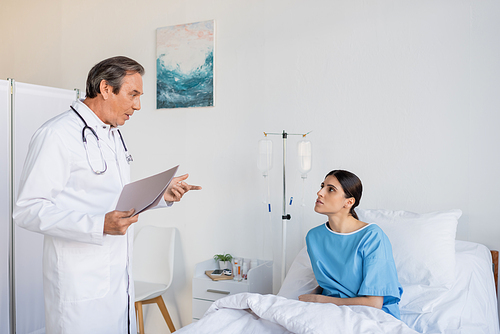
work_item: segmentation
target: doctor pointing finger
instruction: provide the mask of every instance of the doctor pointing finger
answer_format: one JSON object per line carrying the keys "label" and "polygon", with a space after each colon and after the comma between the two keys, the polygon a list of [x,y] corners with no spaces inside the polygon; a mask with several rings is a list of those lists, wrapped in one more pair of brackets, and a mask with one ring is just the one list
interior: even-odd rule
{"label": "doctor pointing finger", "polygon": [[[131,264],[134,230],[134,223],[138,221],[138,215],[133,216],[134,211],[114,211],[119,196],[124,186],[130,182],[130,164],[133,160],[119,129],[141,106],[140,98],[143,93],[143,81],[144,67],[130,58],[120,56],[103,60],[89,71],[86,86],[86,98],[73,103],[69,110],[48,121],[38,129],[32,138],[21,178],[20,187],[14,210],[14,219],[19,226],[44,235],[43,265],[46,326],[46,334],[119,334],[136,332],[134,301],[134,287]],[[166,207],[168,202],[178,202],[188,191],[202,188],[186,184],[187,174],[173,179],[158,207]]]}
{"label": "doctor pointing finger", "polygon": [[191,190],[200,190],[203,188],[200,186],[190,185],[183,181],[188,178],[188,174],[183,175],[178,177],[174,177],[167,188],[165,192],[163,197],[166,202],[175,202],[180,201],[184,194]]}

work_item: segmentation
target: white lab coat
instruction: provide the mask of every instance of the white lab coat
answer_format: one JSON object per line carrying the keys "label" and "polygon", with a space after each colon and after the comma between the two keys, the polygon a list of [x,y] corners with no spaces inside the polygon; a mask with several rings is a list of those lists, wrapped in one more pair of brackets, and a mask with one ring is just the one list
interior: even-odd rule
{"label": "white lab coat", "polygon": [[[43,265],[47,333],[88,334],[115,334],[136,332],[134,304],[134,286],[132,278],[132,266],[133,224],[124,236],[103,235],[104,217],[107,212],[113,211],[123,186],[130,182],[130,172],[122,143],[116,129],[104,124],[82,101],[75,101],[73,106],[97,133],[108,170],[100,176],[91,171],[82,139],[83,123],[73,111],[69,110],[48,121],[36,132],[31,141],[20,184],[19,192],[14,211],[14,219],[18,225],[29,230],[44,234]],[[87,130],[88,151],[95,170],[101,169],[102,161],[93,136]]]}

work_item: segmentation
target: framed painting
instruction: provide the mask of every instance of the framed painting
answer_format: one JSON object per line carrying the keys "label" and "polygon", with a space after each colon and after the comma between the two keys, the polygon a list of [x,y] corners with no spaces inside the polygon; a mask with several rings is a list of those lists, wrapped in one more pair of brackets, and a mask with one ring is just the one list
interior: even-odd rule
{"label": "framed painting", "polygon": [[209,107],[214,106],[214,20],[165,27],[157,29],[157,109],[172,108]]}

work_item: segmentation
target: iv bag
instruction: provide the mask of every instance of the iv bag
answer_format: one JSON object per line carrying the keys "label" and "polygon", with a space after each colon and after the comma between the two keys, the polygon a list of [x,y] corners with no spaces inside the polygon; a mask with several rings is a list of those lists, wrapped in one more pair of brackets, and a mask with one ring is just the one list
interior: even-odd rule
{"label": "iv bag", "polygon": [[259,170],[263,173],[264,176],[267,176],[267,172],[272,168],[272,141],[268,139],[263,139],[259,141],[259,155],[258,166]]}
{"label": "iv bag", "polygon": [[305,178],[307,173],[311,170],[312,166],[312,149],[311,142],[307,140],[301,140],[300,142],[299,140],[297,147],[298,151],[299,163],[299,169],[301,173],[303,178]]}

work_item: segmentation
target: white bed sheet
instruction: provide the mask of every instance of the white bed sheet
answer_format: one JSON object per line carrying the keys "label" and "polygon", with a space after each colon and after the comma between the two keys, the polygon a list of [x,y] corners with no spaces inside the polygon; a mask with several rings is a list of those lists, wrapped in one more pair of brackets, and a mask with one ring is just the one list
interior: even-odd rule
{"label": "white bed sheet", "polygon": [[264,295],[249,293],[241,293],[223,298],[215,301],[202,319],[179,330],[178,334],[207,334],[211,333],[224,334],[274,334],[278,333],[309,334],[419,334],[401,321],[379,309],[366,306],[337,306],[333,304],[307,303],[274,295]]}
{"label": "white bed sheet", "polygon": [[[378,309],[362,306],[347,307],[330,304],[305,303],[294,300],[298,294],[290,289],[301,289],[300,293],[307,293],[303,288],[312,286],[310,279],[296,284],[288,283],[287,292],[290,299],[281,296],[250,294],[246,293],[229,296],[214,302],[202,319],[179,330],[179,334],[238,333],[253,333],[257,334],[276,333],[297,333],[304,334],[313,333],[372,334],[376,333],[393,334],[414,334],[418,333],[433,334],[500,334],[498,316],[497,301],[491,264],[491,253],[485,246],[473,242],[456,241],[456,281],[449,290],[435,298],[432,293],[425,293],[425,298],[418,296],[424,311],[418,312],[412,307],[405,308],[411,301],[411,293],[415,293],[418,289],[414,289],[405,297],[410,299],[401,303],[401,321]],[[303,275],[307,269],[307,262],[299,255],[291,268]]]}
{"label": "white bed sheet", "polygon": [[447,334],[496,334],[500,333],[499,327],[497,302],[494,279],[492,271],[491,254],[487,247],[481,244],[456,240],[456,265],[455,269],[456,279],[452,287],[436,302],[429,296],[429,303],[433,303],[432,312],[422,313],[407,312],[402,308],[401,319],[411,327],[421,333],[432,334],[436,333]]}

